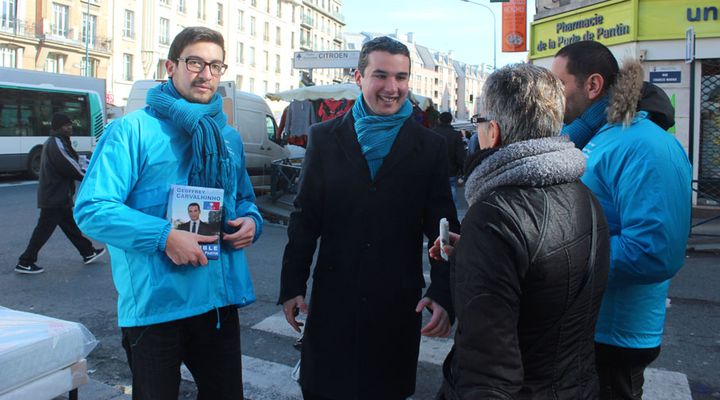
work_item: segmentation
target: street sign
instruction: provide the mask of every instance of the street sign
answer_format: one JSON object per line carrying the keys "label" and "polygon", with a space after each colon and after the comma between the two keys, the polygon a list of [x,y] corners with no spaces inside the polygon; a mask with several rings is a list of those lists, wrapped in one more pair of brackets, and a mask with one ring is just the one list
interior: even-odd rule
{"label": "street sign", "polygon": [[681,71],[651,71],[649,74],[650,83],[664,84],[673,83],[681,83]]}
{"label": "street sign", "polygon": [[685,62],[690,63],[694,60],[695,56],[695,36],[694,27],[690,26],[686,31],[685,50]]}
{"label": "street sign", "polygon": [[295,52],[293,60],[293,67],[297,69],[330,68],[357,68],[360,51],[314,51],[312,52]]}

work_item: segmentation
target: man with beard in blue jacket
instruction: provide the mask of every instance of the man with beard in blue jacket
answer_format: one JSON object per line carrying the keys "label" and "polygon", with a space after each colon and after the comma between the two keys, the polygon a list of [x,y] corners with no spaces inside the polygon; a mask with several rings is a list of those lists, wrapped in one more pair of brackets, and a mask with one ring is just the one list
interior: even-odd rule
{"label": "man with beard in blue jacket", "polygon": [[[200,398],[221,399],[243,399],[239,322],[237,307],[252,303],[255,298],[243,249],[258,239],[262,223],[246,168],[241,137],[227,122],[217,90],[221,77],[226,70],[224,40],[220,33],[203,27],[189,27],[180,32],[171,45],[166,66],[169,80],[148,91],[146,108],[132,113],[110,125],[100,141],[78,195],[75,216],[81,228],[90,236],[107,243],[111,256],[114,283],[118,292],[118,317],[133,379],[133,399],[178,399],[180,366],[183,361],[195,378]],[[219,259],[209,261],[197,242],[212,242],[217,238],[171,228],[171,223],[166,218],[168,195],[172,184],[223,189],[223,233]]]}
{"label": "man with beard in blue jacket", "polygon": [[565,85],[566,108],[564,134],[568,135],[587,157],[587,168],[582,180],[592,191],[601,203],[610,228],[611,244],[611,261],[607,287],[601,307],[596,328],[596,364],[600,380],[600,399],[641,399],[644,369],[659,356],[666,310],[665,303],[671,279],[683,265],[690,224],[691,190],[691,168],[686,153],[676,138],[664,130],[672,125],[672,108],[661,91],[643,83],[643,70],[639,62],[625,61],[622,71],[610,50],[598,42],[582,41],[564,47],[556,54],[551,70]]}

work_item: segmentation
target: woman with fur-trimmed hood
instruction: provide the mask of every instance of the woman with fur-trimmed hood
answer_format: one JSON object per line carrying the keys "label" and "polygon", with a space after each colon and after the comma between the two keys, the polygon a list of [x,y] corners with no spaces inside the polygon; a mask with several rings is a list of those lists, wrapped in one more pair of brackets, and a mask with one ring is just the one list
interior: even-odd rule
{"label": "woman with fur-trimmed hood", "polygon": [[[443,367],[445,380],[440,399],[596,399],[599,391],[594,362],[594,328],[607,278],[609,261],[608,227],[598,201],[579,180],[585,169],[585,157],[566,136],[559,136],[565,104],[561,82],[546,69],[526,64],[518,64],[495,71],[485,83],[481,100],[483,116],[474,116],[481,150],[469,160],[465,194],[470,207],[462,223],[462,237],[452,234],[455,258],[451,274],[451,285],[458,322],[453,349]],[[440,256],[438,242],[430,250],[432,258]]]}

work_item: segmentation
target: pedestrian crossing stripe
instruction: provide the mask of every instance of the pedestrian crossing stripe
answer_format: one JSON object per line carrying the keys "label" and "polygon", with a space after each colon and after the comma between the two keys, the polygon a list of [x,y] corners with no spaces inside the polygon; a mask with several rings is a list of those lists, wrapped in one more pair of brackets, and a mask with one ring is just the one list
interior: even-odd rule
{"label": "pedestrian crossing stripe", "polygon": [[[451,338],[430,338],[422,336],[421,340],[419,361],[438,365],[442,365],[443,361],[450,350],[453,342]],[[268,332],[276,334],[295,338],[299,338],[301,335],[294,331],[287,322],[283,312],[281,311],[266,318],[252,327],[252,329]]]}
{"label": "pedestrian crossing stripe", "polygon": [[[243,355],[243,381],[247,383],[246,393],[254,393],[247,398],[254,400],[277,399],[281,400],[302,398],[297,383],[290,378],[293,367],[249,357]],[[644,400],[692,400],[691,392],[686,375],[678,372],[649,368],[645,370]],[[420,348],[419,361],[437,365],[441,365],[452,346],[453,342],[452,338],[434,338],[422,337]],[[288,325],[282,310],[253,325],[251,329],[294,338],[301,336]],[[298,319],[304,319],[301,313]]]}

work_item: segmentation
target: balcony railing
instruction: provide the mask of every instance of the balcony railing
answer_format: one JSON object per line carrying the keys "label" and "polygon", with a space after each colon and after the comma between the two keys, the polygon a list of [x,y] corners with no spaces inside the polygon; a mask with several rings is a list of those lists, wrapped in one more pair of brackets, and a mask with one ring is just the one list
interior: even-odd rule
{"label": "balcony railing", "polygon": [[32,21],[4,19],[0,19],[0,33],[5,34],[9,34],[17,37],[34,38],[38,37],[35,31],[36,24]]}
{"label": "balcony railing", "polygon": [[313,27],[314,25],[314,20],[312,17],[312,16],[306,14],[302,14],[300,20],[301,20],[301,24],[305,25],[309,27]]}

